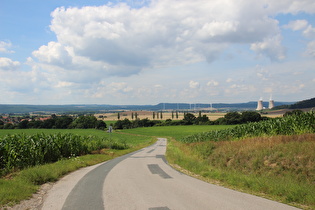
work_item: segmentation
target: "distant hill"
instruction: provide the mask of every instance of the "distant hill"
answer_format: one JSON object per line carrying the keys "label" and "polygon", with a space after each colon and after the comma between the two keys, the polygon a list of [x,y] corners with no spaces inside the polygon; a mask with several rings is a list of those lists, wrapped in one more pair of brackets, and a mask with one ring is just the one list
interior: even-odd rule
{"label": "distant hill", "polygon": [[[255,110],[257,106],[257,102],[249,102],[245,103],[230,103],[232,104],[224,103],[203,104],[201,103],[194,104],[184,103],[160,103],[156,105],[98,105],[92,104],[86,105],[82,104],[70,105],[19,105],[15,104],[11,105],[5,104],[0,104],[0,114],[19,113],[23,114],[34,113],[56,113],[60,114],[83,113],[102,113],[114,111],[131,110],[137,111],[142,110],[152,111],[167,110],[193,110],[208,109],[212,106],[213,109],[228,110]],[[293,102],[275,102],[275,106],[288,105],[295,103]],[[268,107],[268,102],[264,102],[263,105],[264,107]]]}
{"label": "distant hill", "polygon": [[315,107],[315,98],[311,98],[313,99],[309,99],[301,101],[295,103],[290,105],[285,105],[277,106],[273,109],[300,109],[311,108]]}

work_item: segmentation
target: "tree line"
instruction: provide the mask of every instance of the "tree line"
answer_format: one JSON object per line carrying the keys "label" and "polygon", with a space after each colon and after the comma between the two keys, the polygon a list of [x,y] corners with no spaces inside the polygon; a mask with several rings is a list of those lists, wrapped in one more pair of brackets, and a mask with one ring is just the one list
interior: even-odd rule
{"label": "tree line", "polygon": [[237,112],[229,112],[222,118],[212,121],[206,115],[202,115],[200,111],[197,117],[191,113],[185,113],[183,120],[178,120],[166,119],[165,121],[159,120],[149,120],[148,118],[142,119],[136,119],[132,121],[126,118],[123,120],[118,120],[114,125],[114,129],[127,129],[141,127],[163,126],[178,125],[224,125],[241,124],[251,122],[256,122],[269,119],[261,116],[258,112],[252,111],[245,111],[241,113]]}
{"label": "tree line", "polygon": [[[268,119],[268,117],[262,117],[259,112],[251,111],[245,111],[241,113],[234,111],[236,112],[229,112],[223,117],[213,121],[210,120],[207,115],[202,115],[200,111],[197,117],[191,113],[185,113],[183,120],[174,120],[170,119],[162,120],[149,120],[148,118],[142,119],[137,118],[134,120],[125,119],[116,121],[113,125],[113,129],[128,129],[140,127],[165,126],[186,125],[225,125],[242,124],[252,122],[257,122]],[[8,123],[4,124],[4,122],[0,120],[0,129],[15,129],[13,128],[24,129],[33,128],[37,129],[41,128],[46,129],[86,129],[93,128],[103,130],[107,128],[106,123],[102,120],[97,120],[96,116],[90,115],[82,115],[78,117],[73,117],[68,115],[64,115],[60,116],[52,115],[49,119],[43,120],[36,120],[32,119],[30,120],[25,119],[16,124]],[[292,112],[288,112],[284,114],[284,116],[291,115],[296,115],[301,114],[302,110],[293,110]],[[134,115],[137,117],[137,114]],[[162,115],[159,116],[162,118]]]}
{"label": "tree line", "polygon": [[92,128],[104,130],[107,126],[105,122],[101,120],[96,120],[98,119],[94,116],[90,115],[86,116],[83,115],[78,117],[73,117],[68,115],[64,115],[60,116],[52,115],[49,119],[43,120],[31,120],[25,119],[16,124],[8,123],[4,124],[4,122],[0,120],[0,128],[7,129],[15,129],[13,128],[22,129],[26,129],[30,128],[39,129],[76,129],[74,128],[81,129],[85,129]]}

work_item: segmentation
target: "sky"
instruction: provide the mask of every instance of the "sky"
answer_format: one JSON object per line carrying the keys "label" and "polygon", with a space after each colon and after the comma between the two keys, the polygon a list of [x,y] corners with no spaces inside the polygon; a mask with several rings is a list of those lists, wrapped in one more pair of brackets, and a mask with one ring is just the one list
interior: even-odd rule
{"label": "sky", "polygon": [[271,97],[276,101],[294,102],[315,97],[315,0],[193,0],[88,0],[1,0],[0,5],[0,104],[96,104],[139,105],[165,103],[240,103],[262,99],[267,102]]}

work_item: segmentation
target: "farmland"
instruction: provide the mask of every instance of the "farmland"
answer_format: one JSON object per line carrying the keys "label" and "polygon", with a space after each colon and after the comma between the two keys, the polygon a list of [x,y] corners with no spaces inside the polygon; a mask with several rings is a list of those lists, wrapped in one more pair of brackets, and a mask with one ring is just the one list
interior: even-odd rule
{"label": "farmland", "polygon": [[[153,112],[151,111],[122,111],[124,112],[120,112],[120,119],[127,119],[132,120],[136,118],[131,116],[136,114],[137,112],[137,116],[139,119],[143,119],[147,118],[150,120],[154,120],[153,117]],[[118,113],[114,113],[106,112],[108,113],[103,113],[95,114],[95,118],[96,116],[99,120],[103,120],[108,124],[109,124],[118,120]],[[165,111],[161,114],[163,114],[163,120],[168,119],[178,120],[182,120],[184,118],[184,114],[183,112],[179,112],[178,114],[178,118],[176,118],[176,114],[177,113],[173,112],[173,116],[171,111]],[[225,112],[202,112],[201,115],[206,115],[209,119],[209,120],[213,121],[223,117],[227,113]],[[261,115],[263,116],[270,117],[270,118],[281,117],[285,113],[283,112],[274,112],[276,111]],[[156,121],[158,118],[156,113],[155,117]],[[161,113],[159,112],[154,112],[157,113]]]}
{"label": "farmland", "polygon": [[[74,170],[79,167],[86,166],[85,158],[101,158],[94,163],[137,149],[140,144],[144,145],[152,142],[153,137],[165,137],[169,138],[167,150],[167,160],[174,168],[206,181],[287,203],[306,209],[315,207],[315,188],[314,184],[315,178],[315,126],[315,116],[312,112],[297,116],[291,116],[264,121],[257,123],[251,123],[240,125],[213,125],[169,126],[141,128],[118,130],[110,134],[100,130],[80,129],[62,130],[52,129],[0,130],[0,138],[10,135],[37,135],[41,133],[54,136],[57,132],[61,135],[77,135],[86,137],[93,136],[97,139],[111,140],[126,145],[131,148],[119,151],[107,149],[103,150],[95,150],[98,154],[72,158],[71,164],[67,166],[65,157],[57,162],[59,168],[65,167]],[[38,184],[48,181],[55,180],[60,176],[44,178],[36,178],[35,174],[42,173],[37,171],[23,177],[30,176],[33,183]],[[48,164],[34,168],[42,172],[48,169],[37,169],[56,164]],[[0,185],[5,186],[7,181],[0,180]],[[73,163],[78,164],[83,162],[82,166],[73,167]],[[35,191],[37,185],[28,186]],[[23,170],[17,174],[24,174]],[[3,195],[8,190],[3,190]],[[111,153],[111,157],[105,156]],[[13,185],[9,185],[10,190]],[[60,172],[63,174],[68,172]]]}

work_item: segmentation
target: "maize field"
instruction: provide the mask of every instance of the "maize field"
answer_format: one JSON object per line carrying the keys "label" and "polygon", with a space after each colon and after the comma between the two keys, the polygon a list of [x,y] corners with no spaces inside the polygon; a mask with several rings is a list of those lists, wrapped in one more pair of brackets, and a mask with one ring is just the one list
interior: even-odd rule
{"label": "maize field", "polygon": [[48,134],[40,133],[38,134],[30,135],[20,134],[8,135],[0,139],[0,176],[5,174],[14,169],[22,169],[31,166],[53,162],[57,161],[63,158],[67,158],[74,157],[91,153],[93,151],[105,148],[120,149],[125,149],[128,147],[126,144],[104,138],[92,136],[81,136],[73,134]]}
{"label": "maize field", "polygon": [[200,133],[184,137],[178,140],[184,143],[189,143],[209,141],[219,141],[239,139],[243,138],[252,137],[263,136],[286,135],[291,135],[309,133],[315,133],[315,112],[311,111],[312,112],[306,112],[302,114],[298,115],[292,115],[280,118],[271,119],[264,121],[257,122],[239,125],[232,128],[221,130],[215,130],[213,131]]}

